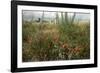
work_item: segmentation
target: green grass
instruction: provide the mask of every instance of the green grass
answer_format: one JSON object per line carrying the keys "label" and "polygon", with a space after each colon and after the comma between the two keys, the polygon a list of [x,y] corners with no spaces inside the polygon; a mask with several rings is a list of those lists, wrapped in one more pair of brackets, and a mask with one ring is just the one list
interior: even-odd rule
{"label": "green grass", "polygon": [[89,59],[90,57],[90,25],[86,23],[84,24],[76,25],[78,24],[65,25],[67,24],[51,24],[47,23],[39,24],[35,22],[31,23],[29,22],[22,24],[22,48],[23,46],[22,51],[22,58],[23,62],[40,61],[46,61],[63,60],[70,60],[85,59]]}

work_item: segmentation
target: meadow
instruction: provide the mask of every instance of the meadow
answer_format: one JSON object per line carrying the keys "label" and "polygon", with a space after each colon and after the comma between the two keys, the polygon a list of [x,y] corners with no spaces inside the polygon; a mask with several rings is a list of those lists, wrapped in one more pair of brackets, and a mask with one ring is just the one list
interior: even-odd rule
{"label": "meadow", "polygon": [[90,24],[87,22],[74,23],[73,24],[71,23],[67,24],[67,23],[58,24],[56,22],[56,24],[54,23],[50,24],[49,22],[45,22],[39,23],[34,21],[32,22],[24,21],[22,25],[22,58],[23,62],[27,62],[42,61],[53,61],[58,60],[56,61],[61,60],[74,60],[85,59],[89,59],[90,57]]}
{"label": "meadow", "polygon": [[25,62],[43,61],[67,60],[76,60],[89,59],[90,57],[90,27],[89,18],[89,14],[78,13],[62,12],[57,12],[39,11],[23,11],[22,22],[22,61]]}

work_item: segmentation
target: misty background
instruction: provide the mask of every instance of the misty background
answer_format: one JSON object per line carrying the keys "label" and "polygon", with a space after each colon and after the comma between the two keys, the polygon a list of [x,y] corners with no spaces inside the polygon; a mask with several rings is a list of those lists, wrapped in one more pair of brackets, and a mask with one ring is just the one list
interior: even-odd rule
{"label": "misty background", "polygon": [[[25,21],[33,21],[31,20],[35,21],[33,20],[38,20],[39,17],[41,19],[44,12],[44,18],[43,16],[44,20],[49,21],[50,20],[54,20],[56,17],[56,13],[58,13],[59,17],[61,17],[61,13],[60,15],[61,12],[56,12],[42,11],[38,11],[26,10],[22,10],[22,14],[24,22]],[[75,13],[76,14],[75,19],[75,21],[80,21],[89,22],[90,18],[90,14],[88,13]],[[74,16],[74,12],[67,12],[69,20],[71,17],[72,19],[73,14]]]}

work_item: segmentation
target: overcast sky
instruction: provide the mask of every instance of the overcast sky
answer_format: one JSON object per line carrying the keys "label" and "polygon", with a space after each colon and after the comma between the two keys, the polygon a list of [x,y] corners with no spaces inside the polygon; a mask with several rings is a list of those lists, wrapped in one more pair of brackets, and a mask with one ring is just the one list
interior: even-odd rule
{"label": "overcast sky", "polygon": [[[43,13],[43,11],[29,11],[23,10],[25,11],[22,11],[24,21],[25,20],[32,20],[32,18],[37,19],[37,18],[41,18]],[[75,18],[79,20],[84,20],[82,21],[86,20],[89,20],[90,18],[90,14],[82,13],[76,13],[76,14]],[[46,12],[45,10],[44,15],[44,19],[52,19],[56,17],[56,12]],[[73,16],[73,13],[69,12],[68,15],[69,17]],[[59,12],[58,11],[58,13],[59,13]],[[60,17],[60,14],[59,15]]]}

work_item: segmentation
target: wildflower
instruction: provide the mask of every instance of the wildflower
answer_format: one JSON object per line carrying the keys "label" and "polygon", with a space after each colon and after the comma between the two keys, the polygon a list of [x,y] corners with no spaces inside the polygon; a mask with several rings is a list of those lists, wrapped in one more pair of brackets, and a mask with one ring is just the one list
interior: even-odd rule
{"label": "wildflower", "polygon": [[32,42],[32,37],[31,37],[28,35],[27,41],[30,45]]}
{"label": "wildflower", "polygon": [[68,48],[68,43],[67,45],[66,43],[62,45],[62,48]]}
{"label": "wildflower", "polygon": [[81,49],[80,47],[75,47],[73,50],[74,53],[79,53]]}

